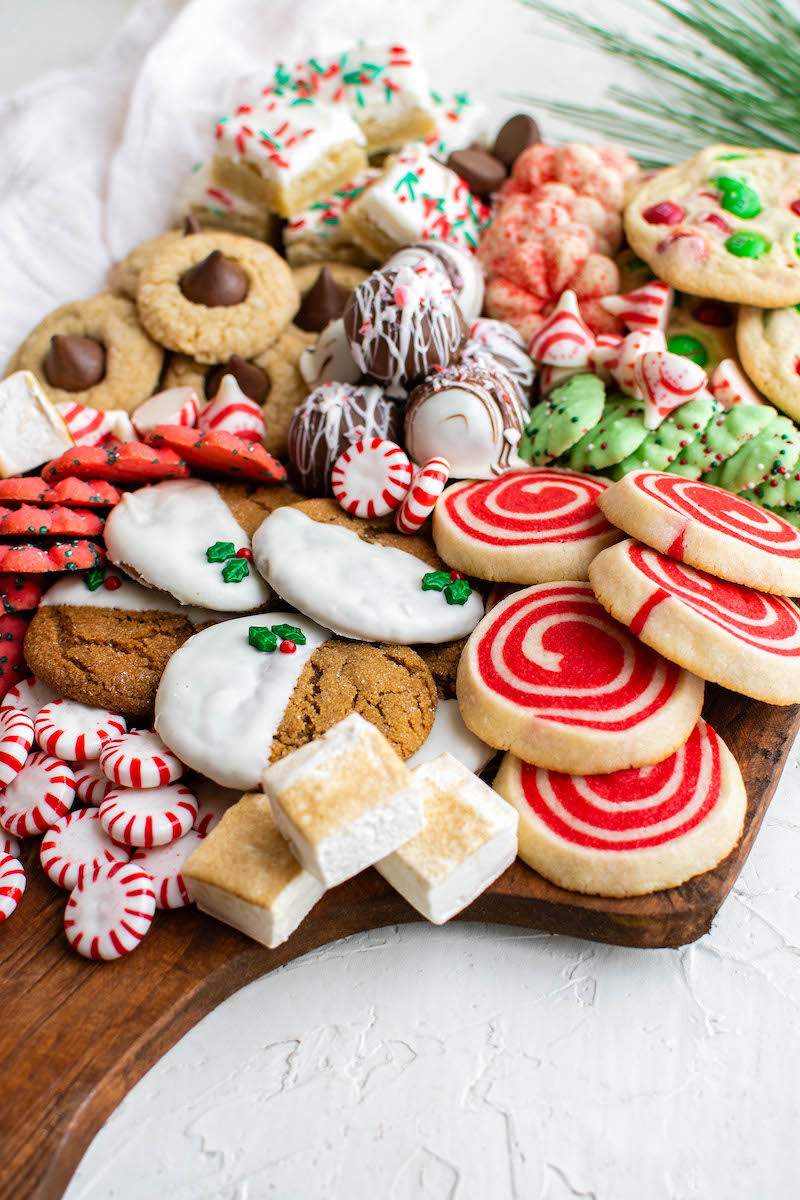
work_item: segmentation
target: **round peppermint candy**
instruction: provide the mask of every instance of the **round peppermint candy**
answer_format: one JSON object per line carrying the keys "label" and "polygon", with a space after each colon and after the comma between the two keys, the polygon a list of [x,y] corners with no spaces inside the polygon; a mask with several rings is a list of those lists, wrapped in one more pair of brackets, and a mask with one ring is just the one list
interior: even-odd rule
{"label": "round peppermint candy", "polygon": [[98,807],[112,788],[112,784],[103,772],[98,760],[88,760],[86,761],[73,763],[72,767],[75,779],[77,797],[86,804]]}
{"label": "round peppermint candy", "polygon": [[450,464],[444,458],[431,458],[415,474],[410,488],[397,511],[395,522],[396,527],[399,532],[410,535],[416,534],[428,518],[433,512],[438,499],[446,485],[450,472]]}
{"label": "round peppermint candy", "polygon": [[128,733],[118,738],[109,739],[100,753],[100,767],[110,781],[131,788],[153,788],[162,787],[180,778],[185,773],[186,767],[165,745],[157,733],[152,730],[141,730]]}
{"label": "round peppermint candy", "polygon": [[406,495],[411,484],[413,469],[404,451],[394,443],[378,438],[358,441],[341,454],[334,465],[331,476],[331,485],[334,496],[345,511],[351,515],[361,517],[375,517],[384,516],[398,508]]}
{"label": "round peppermint candy", "polygon": [[45,872],[53,883],[69,891],[82,882],[87,872],[91,872],[97,864],[108,862],[128,862],[130,852],[110,840],[102,825],[97,810],[88,808],[71,812],[59,820],[45,833],[40,846],[40,861]]}
{"label": "round peppermint candy", "polygon": [[174,387],[153,395],[143,402],[132,414],[132,424],[138,436],[142,437],[158,426],[164,424],[192,427],[196,425],[200,406],[197,393],[193,387]]}
{"label": "round peppermint candy", "polygon": [[622,537],[598,509],[598,500],[608,485],[603,479],[571,471],[549,468],[505,474],[494,480],[457,483],[448,487],[436,505],[433,522],[433,535],[439,555],[451,566],[482,579],[528,584],[561,579],[587,579],[588,565],[598,552]]}
{"label": "round peppermint candy", "polygon": [[459,663],[457,697],[464,722],[478,737],[498,749],[510,749],[523,760],[555,771],[600,773],[649,765],[666,757],[685,741],[700,715],[704,689],[702,681],[652,651],[606,613],[587,583],[573,581],[537,585],[514,593],[488,613],[470,636]]}
{"label": "round peppermint candy", "polygon": [[667,473],[643,470],[630,473],[605,491],[598,503],[609,520],[627,533],[669,556],[721,578],[779,595],[800,596],[800,530],[776,514],[720,488]]}
{"label": "round peppermint candy", "polygon": [[192,780],[191,787],[197,801],[198,811],[193,828],[204,837],[219,823],[225,812],[241,799],[242,794],[241,790],[226,788],[205,777],[199,776]]}
{"label": "round peppermint candy", "polygon": [[800,701],[800,609],[789,600],[715,578],[629,539],[600,554],[589,569],[592,586],[604,607],[642,641],[681,666],[710,681],[768,703],[789,704]]}
{"label": "round peppermint candy", "polygon": [[23,712],[12,708],[1,708],[0,713],[0,787],[5,787],[18,775],[27,760],[34,738],[34,725],[30,716]]}
{"label": "round peppermint candy", "polygon": [[33,722],[43,707],[58,698],[58,694],[42,682],[33,677],[24,680],[8,691],[0,701],[0,710],[9,708],[21,711],[30,717]]}
{"label": "round peppermint candy", "polygon": [[152,879],[156,894],[156,903],[158,908],[173,909],[187,906],[192,902],[181,871],[184,862],[203,841],[203,836],[195,830],[191,830],[180,838],[167,845],[135,850],[131,860],[143,869]]}
{"label": "round peppermint candy", "polygon": [[732,850],[740,836],[746,809],[746,795],[739,768],[724,743],[710,726],[700,720],[685,744],[664,761],[644,769],[632,769],[601,775],[565,775],[528,765],[512,754],[505,755],[493,787],[519,811],[519,856],[538,873],[567,890],[611,896],[632,896],[679,885],[693,876],[712,869]]}
{"label": "round peppermint candy", "polygon": [[35,739],[44,751],[57,757],[70,761],[93,759],[98,757],[103,746],[108,739],[125,733],[127,727],[124,717],[111,712],[65,699],[57,699],[44,706],[39,712],[34,722]]}
{"label": "round peppermint candy", "polygon": [[127,845],[145,847],[165,845],[181,837],[191,829],[197,815],[197,803],[192,793],[184,786],[172,784],[165,786],[146,788],[116,787],[109,792],[99,808],[100,818],[109,836]]}
{"label": "round peppermint candy", "polygon": [[75,792],[75,782],[73,773],[67,763],[44,752],[36,752],[29,755],[24,766],[0,796],[0,825],[13,835],[24,837],[38,835],[55,823],[69,812],[74,802]]}
{"label": "round peppermint candy", "polygon": [[136,948],[151,926],[156,907],[155,891],[151,879],[140,867],[130,863],[115,862],[96,865],[72,891],[67,902],[64,919],[65,932],[71,947],[86,958],[112,960],[122,957]]}
{"label": "round peppermint candy", "polygon": [[5,855],[10,855],[14,857],[19,857],[21,853],[21,846],[18,840],[0,828],[0,856]]}
{"label": "round peppermint candy", "polygon": [[0,924],[8,918],[15,910],[25,890],[26,882],[25,872],[21,862],[14,856],[8,853],[0,853]]}

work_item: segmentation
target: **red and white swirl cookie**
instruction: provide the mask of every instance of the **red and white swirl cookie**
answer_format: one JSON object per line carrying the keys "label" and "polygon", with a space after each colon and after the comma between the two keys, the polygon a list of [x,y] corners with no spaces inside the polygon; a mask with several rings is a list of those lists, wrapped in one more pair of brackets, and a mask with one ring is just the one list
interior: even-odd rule
{"label": "red and white swirl cookie", "polygon": [[486,580],[527,584],[567,579],[586,579],[589,564],[598,552],[621,538],[621,533],[610,524],[598,507],[598,500],[608,485],[603,479],[571,471],[551,468],[510,473],[493,480],[456,483],[447,488],[437,502],[433,519],[433,534],[438,553],[451,567]]}
{"label": "red and white swirl cookie", "polygon": [[470,637],[460,659],[457,680],[457,696],[464,723],[489,745],[513,752],[525,761],[560,772],[602,773],[649,765],[670,756],[688,737],[701,713],[704,682],[653,652],[604,611],[588,583],[569,581],[537,585],[514,593],[487,614]]}
{"label": "red and white swirl cookie", "polygon": [[629,627],[633,634],[673,662],[710,681],[768,703],[785,704],[800,702],[800,609],[789,600],[720,579],[663,555],[637,541],[627,540],[599,554],[588,571],[596,596],[609,613]]}
{"label": "red and white swirl cookie", "polygon": [[715,486],[663,472],[635,470],[604,491],[597,504],[614,525],[665,554],[721,578],[779,595],[800,596],[800,530],[773,512]]}
{"label": "red and white swirl cookie", "polygon": [[674,754],[654,766],[599,775],[566,775],[534,767],[507,753],[496,776],[494,788],[519,811],[519,855],[529,866],[558,886],[574,891],[610,896],[634,896],[681,884],[693,876],[712,869],[733,849],[741,833],[746,809],[746,793],[737,763],[715,731],[700,719],[687,741]]}

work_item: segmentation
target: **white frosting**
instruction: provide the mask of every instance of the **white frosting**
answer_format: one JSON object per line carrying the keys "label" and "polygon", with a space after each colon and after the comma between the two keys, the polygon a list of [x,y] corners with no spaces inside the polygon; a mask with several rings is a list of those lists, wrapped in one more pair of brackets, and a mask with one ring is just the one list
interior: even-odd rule
{"label": "white frosting", "polygon": [[[155,728],[162,740],[184,763],[225,787],[247,790],[260,787],[260,778],[269,760],[273,740],[303,668],[312,653],[330,637],[329,631],[291,612],[266,612],[225,622],[192,636],[169,660],[158,689],[155,708]],[[263,652],[248,644],[249,626],[269,626],[286,623],[300,628],[308,640],[293,653]]]}
{"label": "white frosting", "polygon": [[449,605],[441,591],[422,591],[422,577],[432,569],[423,561],[402,550],[363,541],[356,532],[340,526],[316,522],[296,509],[285,507],[268,516],[253,536],[253,551],[260,570],[284,599],[312,618],[340,634],[353,639],[401,644],[446,642],[468,635],[483,616],[483,602],[474,590],[464,605]]}
{"label": "white frosting", "polygon": [[350,233],[342,224],[341,217],[351,205],[382,172],[375,168],[368,168],[353,180],[334,192],[316,201],[309,207],[290,219],[283,230],[283,241],[288,250],[295,245],[310,241],[319,243],[321,249],[331,251],[338,247],[353,242]]}
{"label": "white frosting", "polygon": [[341,317],[330,322],[321,333],[315,346],[308,346],[302,351],[299,362],[300,372],[307,384],[313,388],[324,382],[342,382],[355,384],[361,377],[361,372],[354,359],[344,329],[344,322]]}
{"label": "white frosting", "polygon": [[180,216],[194,209],[205,209],[220,218],[230,214],[236,214],[256,219],[262,217],[266,218],[267,206],[257,204],[221,186],[215,179],[212,162],[201,162],[196,164],[184,183],[178,199],[177,211]]}
{"label": "white frosting", "polygon": [[215,488],[204,481],[189,479],[169,481],[126,494],[109,515],[105,528],[105,540],[110,560],[135,575],[147,586],[169,592],[184,604],[195,604],[219,611],[249,611],[258,609],[268,602],[271,593],[252,565],[247,576],[239,582],[226,583],[222,575],[223,563],[208,563],[206,549],[218,541],[233,542],[235,549],[250,547],[250,541]]}
{"label": "white frosting", "polygon": [[477,774],[483,769],[496,752],[468,729],[464,722],[456,699],[439,700],[433,726],[424,743],[405,763],[412,769],[423,763],[427,763],[447,751],[469,770]]}
{"label": "white frosting", "polygon": [[442,161],[446,161],[451,152],[467,147],[476,142],[484,140],[486,129],[487,109],[485,105],[472,102],[466,94],[458,93],[443,96],[431,91],[431,100],[436,126],[434,131],[423,140],[430,154]]}
{"label": "white frosting", "polygon": [[216,611],[196,606],[183,605],[167,594],[123,578],[119,588],[111,591],[102,586],[92,591],[86,585],[82,576],[69,576],[60,580],[45,593],[40,602],[40,606],[65,605],[72,606],[109,608],[127,611],[155,611],[185,616],[192,624],[199,625],[227,619],[235,614]]}
{"label": "white frosting", "polygon": [[396,269],[403,265],[414,268],[421,262],[427,261],[430,266],[446,273],[454,290],[454,296],[466,321],[470,322],[478,318],[483,306],[484,294],[484,279],[481,265],[474,255],[462,247],[446,241],[436,239],[424,244],[417,243],[394,252],[383,266],[383,270]]}

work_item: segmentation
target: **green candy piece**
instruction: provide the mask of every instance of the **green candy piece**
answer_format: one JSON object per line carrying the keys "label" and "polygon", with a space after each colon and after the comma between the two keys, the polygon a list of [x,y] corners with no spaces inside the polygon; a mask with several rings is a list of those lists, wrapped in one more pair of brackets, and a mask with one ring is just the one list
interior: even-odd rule
{"label": "green candy piece", "polygon": [[752,232],[738,232],[728,237],[724,244],[727,251],[736,257],[751,258],[756,259],[760,257],[771,249],[771,242],[760,233]]}
{"label": "green candy piece", "polygon": [[628,458],[644,440],[648,433],[644,420],[643,407],[641,403],[628,397],[616,395],[607,401],[598,425],[588,431],[573,448],[567,457],[568,465],[579,471],[604,471]]}
{"label": "green candy piece", "polygon": [[241,581],[249,575],[249,568],[246,560],[242,558],[237,558],[233,557],[223,569],[221,573],[223,578],[226,583],[237,583]]}
{"label": "green candy piece", "polygon": [[272,631],[283,640],[291,641],[296,645],[305,645],[307,640],[305,635],[299,627],[292,626],[288,624],[278,624],[271,627]]}
{"label": "green candy piece", "polygon": [[708,352],[702,342],[697,338],[687,334],[675,334],[667,339],[667,349],[671,353],[683,356],[703,367],[708,360]]}
{"label": "green candy piece", "polygon": [[734,153],[730,154],[726,154],[715,156],[715,161],[730,161],[744,159],[747,155],[740,153]]}
{"label": "green candy piece", "polygon": [[444,594],[446,601],[449,605],[464,605],[470,597],[472,590],[471,586],[466,579],[457,579],[448,584],[444,590]]}
{"label": "green candy piece", "polygon": [[800,431],[788,417],[780,415],[724,462],[710,470],[702,477],[702,481],[719,486],[733,493],[739,493],[747,489],[753,489],[773,478],[780,480],[784,472],[790,472],[800,457]]}
{"label": "green candy piece", "polygon": [[712,418],[703,433],[691,443],[670,468],[670,472],[687,478],[696,479],[735,454],[740,448],[764,429],[777,415],[776,410],[769,406],[741,404]]}
{"label": "green candy piece", "polygon": [[520,457],[531,461],[534,466],[543,466],[570,450],[601,418],[605,401],[605,389],[601,380],[591,373],[574,376],[558,387],[543,401],[534,407],[529,416],[519,450]]}
{"label": "green candy piece", "polygon": [[421,585],[422,591],[430,590],[443,591],[451,582],[450,573],[442,570],[428,572],[422,578]]}
{"label": "green candy piece", "polygon": [[723,194],[720,204],[723,209],[743,219],[748,219],[756,216],[763,210],[758,195],[755,190],[742,180],[724,176],[720,176],[713,181],[715,185]]}
{"label": "green candy piece", "polygon": [[235,545],[231,542],[218,541],[206,549],[206,556],[209,563],[223,562],[231,558],[235,555]]}
{"label": "green candy piece", "polygon": [[696,438],[700,437],[711,419],[723,409],[710,393],[705,392],[696,399],[678,407],[665,417],[657,429],[649,433],[633,453],[614,469],[612,477],[617,480],[632,470],[643,469],[667,471],[676,459]]}
{"label": "green candy piece", "polygon": [[249,626],[248,643],[260,652],[272,652],[276,650],[277,646],[277,637],[275,632],[268,627],[261,627]]}
{"label": "green candy piece", "polygon": [[[793,236],[794,243],[796,255],[800,257],[800,232],[795,232]],[[800,312],[800,306],[799,309]]]}
{"label": "green candy piece", "polygon": [[86,572],[84,576],[84,583],[88,590],[93,592],[103,585],[105,573],[103,568],[95,567]]}

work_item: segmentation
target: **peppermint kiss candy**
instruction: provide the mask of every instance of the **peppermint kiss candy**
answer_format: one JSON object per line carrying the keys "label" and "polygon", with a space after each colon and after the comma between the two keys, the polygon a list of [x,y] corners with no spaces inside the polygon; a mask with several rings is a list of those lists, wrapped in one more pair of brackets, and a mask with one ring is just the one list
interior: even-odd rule
{"label": "peppermint kiss candy", "polygon": [[156,908],[155,892],[151,880],[141,868],[129,863],[116,862],[97,865],[72,891],[66,906],[64,921],[65,933],[72,948],[86,958],[112,960],[122,957],[136,948],[150,928]]}
{"label": "peppermint kiss candy", "polygon": [[21,853],[21,846],[18,840],[5,832],[4,830],[0,829],[0,856],[5,855],[10,855],[14,857],[19,857]]}
{"label": "peppermint kiss candy", "polygon": [[20,861],[11,854],[0,853],[0,923],[6,920],[15,910],[25,890],[26,878],[24,869]]}
{"label": "peppermint kiss candy", "polygon": [[24,766],[0,796],[0,825],[9,832],[20,837],[34,836],[44,831],[69,812],[74,802],[75,790],[74,774],[66,763],[43,752],[35,752],[29,756]]}
{"label": "peppermint kiss candy", "polygon": [[410,535],[417,533],[434,510],[436,503],[446,484],[450,473],[450,464],[444,458],[432,458],[415,474],[410,488],[400,506],[395,517],[395,526],[399,532]]}
{"label": "peppermint kiss candy", "polygon": [[55,405],[66,425],[76,445],[96,446],[101,444],[111,432],[112,427],[107,413],[82,404],[70,401],[61,401]]}
{"label": "peppermint kiss candy", "polygon": [[0,709],[0,786],[4,787],[12,781],[21,770],[29,754],[34,737],[33,722],[26,713],[10,708]]}
{"label": "peppermint kiss candy", "polygon": [[165,745],[157,733],[152,730],[130,732],[122,737],[108,740],[100,755],[100,767],[108,779],[117,784],[133,788],[152,788],[161,787],[178,779],[185,773],[186,767]]}
{"label": "peppermint kiss candy", "polygon": [[201,432],[222,431],[242,438],[248,441],[259,442],[266,436],[266,427],[261,406],[244,393],[232,374],[225,374],[222,379],[218,392],[214,399],[202,409],[197,420],[197,427]]}
{"label": "peppermint kiss candy", "polygon": [[193,427],[197,424],[198,414],[200,406],[196,390],[190,387],[175,387],[158,393],[150,397],[133,412],[132,417],[133,426],[140,439],[160,425],[166,424]]}
{"label": "peppermint kiss candy", "polygon": [[76,785],[76,796],[85,803],[98,808],[107,794],[111,790],[112,784],[103,772],[98,760],[83,761],[72,764]]}
{"label": "peppermint kiss candy", "polygon": [[112,842],[103,828],[97,811],[93,809],[83,809],[69,813],[58,821],[45,833],[40,846],[40,862],[45,872],[53,883],[70,891],[84,880],[85,875],[101,863],[112,862],[128,862],[130,852]]}
{"label": "peppermint kiss candy", "polygon": [[[688,737],[700,714],[705,689],[701,680],[653,652],[607,614],[586,582],[545,583],[514,593],[487,614],[470,637],[459,663],[457,698],[464,722],[478,737],[498,749],[510,749],[524,760],[555,771],[602,773],[657,763],[675,751]],[[601,553],[609,556],[616,548]]]}
{"label": "peppermint kiss candy", "polygon": [[594,336],[581,317],[575,293],[568,290],[563,292],[552,314],[543,322],[534,335],[529,346],[529,354],[536,362],[557,367],[588,367],[595,341]]}
{"label": "peppermint kiss candy", "polygon": [[745,377],[736,362],[731,359],[723,359],[714,370],[709,383],[709,389],[714,397],[727,411],[739,404],[751,404],[762,405],[766,402]]}
{"label": "peppermint kiss candy", "polygon": [[433,535],[439,556],[452,567],[483,579],[528,584],[560,579],[585,579],[594,555],[623,536],[602,515],[596,501],[608,485],[605,480],[573,471],[549,469],[511,473],[492,481],[461,482],[448,487],[435,507]]}
{"label": "peppermint kiss candy", "polygon": [[712,869],[733,849],[740,835],[746,808],[746,795],[738,765],[716,732],[700,719],[684,746],[655,766],[600,775],[565,775],[530,766],[511,754],[505,756],[493,786],[519,812],[519,856],[548,880],[568,890],[610,896],[632,896],[679,885],[696,874]]}
{"label": "peppermint kiss candy", "polygon": [[130,860],[144,870],[152,880],[155,891],[157,907],[163,909],[175,909],[187,906],[192,902],[180,870],[184,862],[203,841],[203,836],[195,830],[191,830],[180,838],[168,845],[136,850]]}
{"label": "peppermint kiss candy", "polygon": [[398,508],[409,490],[413,472],[410,461],[401,448],[394,443],[380,438],[359,441],[339,456],[332,470],[331,483],[333,494],[343,509],[352,516],[365,517],[384,516]]}
{"label": "peppermint kiss candy", "polygon": [[657,331],[652,333],[636,332],[628,334],[617,349],[615,363],[609,366],[610,374],[625,394],[637,398],[642,398],[636,386],[634,375],[635,366],[641,355],[648,351],[666,351],[666,341],[663,333]]}
{"label": "peppermint kiss candy", "polygon": [[625,340],[621,335],[613,334],[598,334],[596,340],[596,344],[590,354],[589,368],[607,383],[612,377],[612,373],[618,366],[622,346]]}
{"label": "peppermint kiss candy", "polygon": [[99,808],[100,819],[110,837],[127,845],[145,847],[165,845],[181,837],[190,830],[197,816],[197,803],[192,793],[185,786],[173,784],[154,788],[133,788],[121,787],[110,790]]}
{"label": "peppermint kiss candy", "polygon": [[664,331],[668,323],[674,300],[674,291],[672,287],[659,281],[652,281],[641,288],[626,294],[601,297],[599,303],[607,312],[619,317],[631,332],[637,331],[650,332],[657,330]]}
{"label": "peppermint kiss candy", "polygon": [[622,530],[665,554],[718,577],[766,592],[787,596],[800,596],[800,531],[775,513],[714,486],[667,473],[643,470],[632,472],[606,490],[598,502],[608,519]]}
{"label": "peppermint kiss candy", "polygon": [[0,710],[9,708],[21,711],[30,717],[33,722],[39,712],[45,705],[58,698],[58,694],[34,676],[24,680],[8,691],[0,702]]}
{"label": "peppermint kiss candy", "polygon": [[790,601],[714,577],[665,556],[635,541],[627,540],[599,554],[589,569],[590,579],[598,598],[606,609],[646,644],[703,678],[767,703],[788,704],[800,701],[800,610]]}
{"label": "peppermint kiss candy", "polygon": [[59,699],[50,702],[40,710],[34,722],[35,740],[47,753],[69,761],[97,758],[104,743],[110,738],[125,732],[127,727],[124,717],[111,712],[69,700]]}
{"label": "peppermint kiss candy", "polygon": [[686,357],[664,351],[646,351],[635,362],[633,371],[634,387],[644,403],[644,426],[651,430],[657,428],[665,416],[674,409],[695,399],[706,386],[708,380],[704,369]]}

